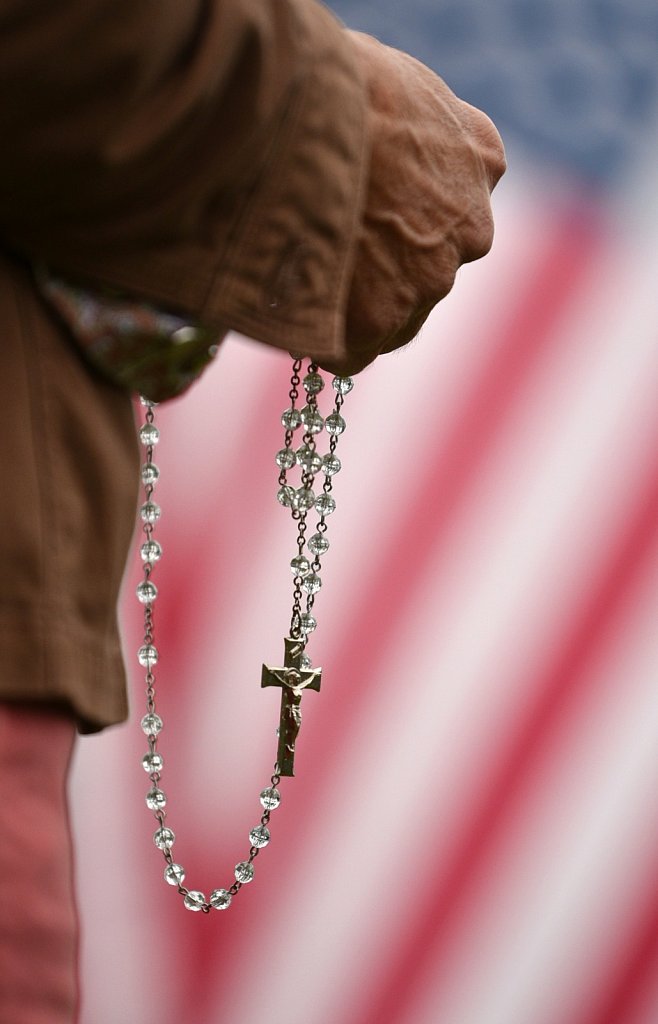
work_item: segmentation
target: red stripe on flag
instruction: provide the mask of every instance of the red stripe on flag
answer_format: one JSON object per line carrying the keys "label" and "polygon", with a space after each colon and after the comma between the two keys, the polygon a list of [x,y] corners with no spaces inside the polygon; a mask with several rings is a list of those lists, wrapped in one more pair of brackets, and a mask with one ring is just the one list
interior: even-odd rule
{"label": "red stripe on flag", "polygon": [[[380,630],[384,622],[390,643],[395,642],[395,628],[419,580],[409,569],[410,564],[422,567],[432,546],[436,552],[444,542],[446,524],[458,514],[520,390],[558,334],[558,325],[578,291],[601,242],[595,227],[577,215],[556,219],[553,237],[541,239],[542,255],[533,271],[521,267],[517,302],[498,330],[490,355],[471,385],[449,439],[431,473],[421,480],[392,541],[386,545],[387,559],[374,569],[354,603],[353,628],[334,657],[335,679],[350,695],[352,722],[359,721],[358,708],[365,705],[376,688],[379,667],[388,652]],[[196,919],[189,921],[173,903],[162,911],[161,926],[175,928],[185,951],[186,972],[181,984],[179,1011],[184,1017],[194,1006],[194,1020],[218,1010],[204,1003],[211,998],[204,980],[213,973],[215,993],[234,972],[233,956],[228,955],[227,942],[234,951],[248,949],[250,931],[258,927],[263,905],[247,896],[231,911],[230,934],[201,927]],[[316,782],[302,773],[295,782],[295,825],[287,830],[285,851],[282,843],[268,852],[268,874],[286,876],[290,866],[290,844],[303,833],[320,802]],[[336,753],[335,737],[343,715],[339,699],[326,709],[321,730],[314,730],[313,753],[330,786],[331,766]],[[193,608],[199,598],[192,571],[194,542],[183,559],[167,552],[168,591]],[[199,641],[186,615],[185,632],[175,626],[173,605],[166,609],[163,598],[159,619],[161,635],[175,629],[177,643],[167,654],[168,673],[172,675],[187,662],[189,646]],[[206,515],[207,524],[222,514],[222,529],[213,540],[213,566],[220,553],[227,579],[231,579],[231,552],[237,557],[234,538],[242,532],[237,508],[228,513],[214,509]],[[364,637],[371,638],[367,678],[361,672]],[[432,509],[432,533],[409,527],[423,521],[428,509]],[[432,429],[429,423],[423,434],[429,452],[432,448]],[[262,438],[254,438],[253,451],[264,449]],[[389,1019],[378,1010],[377,1024]],[[265,452],[268,468],[271,473],[271,452]]]}
{"label": "red stripe on flag", "polygon": [[[208,463],[205,471],[221,483],[215,490],[180,474],[173,481],[165,470],[159,493],[165,512],[158,526],[158,536],[165,550],[162,575],[162,595],[157,604],[157,628],[163,652],[162,665],[172,688],[186,689],[190,650],[196,648],[205,631],[221,632],[224,617],[231,607],[230,581],[243,577],[249,563],[252,531],[257,530],[259,516],[251,510],[260,508],[262,498],[261,481],[268,482],[268,499],[278,471],[274,462],[274,450],[263,430],[263,422],[277,426],[284,407],[282,396],[290,364],[282,358],[278,367],[280,375],[274,387],[272,375],[258,378],[245,400],[245,412],[239,436],[211,436],[219,428],[209,423]],[[168,442],[175,451],[185,450],[184,424],[174,418],[171,431],[165,409],[161,415],[163,440],[159,454],[165,457]],[[226,599],[219,606],[214,599],[217,575],[230,582]],[[218,458],[227,462],[216,467],[212,461],[219,449]],[[239,457],[234,456],[236,444],[241,448]],[[258,415],[251,415],[251,409],[258,409]],[[182,488],[185,500],[179,501]]]}
{"label": "red stripe on flag", "polygon": [[[633,1020],[650,975],[654,976],[658,963],[658,889],[648,894],[652,900],[643,911],[634,939],[618,949],[614,961],[607,963],[599,982],[601,993],[596,1005],[586,1009],[577,1018],[578,1024],[622,1024]],[[658,865],[658,849],[654,862]]]}
{"label": "red stripe on flag", "polygon": [[[359,710],[371,700],[390,645],[397,644],[396,623],[400,620],[422,578],[422,567],[448,543],[448,524],[458,518],[481,471],[524,386],[549,346],[555,343],[560,319],[565,315],[601,245],[597,228],[587,221],[567,216],[556,222],[553,237],[543,239],[542,258],[532,272],[523,278],[524,289],[511,313],[499,327],[494,343],[486,343],[491,355],[465,396],[458,417],[431,468],[419,481],[417,493],[409,495],[404,514],[395,525],[393,535],[381,544],[387,555],[367,573],[357,574],[356,582],[363,581],[360,594],[355,586],[351,596],[352,624],[341,647],[333,653],[333,674],[350,700],[350,721],[360,723]],[[345,727],[341,702],[335,701],[333,713],[324,713],[322,732],[312,740],[317,763],[331,765],[339,725]],[[422,436],[428,452],[436,451],[431,424],[427,424]],[[317,799],[301,777],[296,792],[302,790],[309,805]],[[364,643],[368,645],[367,672],[363,669]],[[431,509],[431,524],[426,520]]]}
{"label": "red stripe on flag", "polygon": [[[387,558],[370,573],[361,594],[353,598],[353,628],[333,660],[334,678],[349,695],[352,723],[359,720],[358,710],[374,697],[380,663],[386,660],[386,644],[382,637],[382,622],[386,627],[389,643],[395,643],[395,623],[403,613],[418,581],[408,566],[422,566],[432,545],[436,551],[445,540],[444,524],[457,515],[505,420],[517,393],[555,339],[561,317],[565,316],[601,244],[597,228],[579,215],[569,215],[556,220],[552,237],[542,239],[542,254],[531,274],[525,264],[520,273],[520,292],[510,314],[504,318],[493,343],[486,343],[491,355],[483,364],[462,404],[442,458],[436,460],[432,472],[419,481],[418,493],[411,498],[393,540],[386,544]],[[311,773],[302,773],[295,781],[294,826],[288,826],[281,843],[268,852],[268,871],[273,877],[286,876],[290,868],[290,853],[323,802]],[[321,729],[308,728],[307,739],[317,764],[321,764],[326,785],[330,785],[332,763],[337,754],[335,737],[345,722],[339,699],[325,708]],[[250,930],[258,927],[262,910],[257,901],[245,900],[231,923],[231,944],[234,950],[247,949]],[[221,936],[199,956],[204,970],[212,970],[218,990],[220,979],[232,973]],[[194,996],[201,1020],[211,1005],[199,1009],[202,972],[192,971],[186,998]],[[422,522],[429,508],[432,512],[432,532],[409,527]],[[362,672],[364,636],[369,639],[368,674]],[[429,453],[432,449],[432,429],[429,423],[423,435]]]}
{"label": "red stripe on flag", "polygon": [[654,466],[628,517],[626,529],[599,575],[598,583],[594,579],[579,617],[575,617],[570,635],[566,635],[553,663],[543,669],[543,679],[536,686],[538,697],[502,753],[499,765],[490,764],[488,773],[489,785],[485,787],[469,828],[443,876],[435,880],[434,887],[425,890],[420,916],[379,992],[373,995],[373,1001],[361,1024],[386,1024],[402,1020],[419,979],[430,963],[436,964],[442,948],[449,942],[453,921],[461,909],[489,853],[513,814],[527,779],[544,746],[554,735],[589,681],[586,669],[621,612],[628,595],[644,567],[658,536],[658,466]]}
{"label": "red stripe on flag", "polygon": [[[162,590],[154,611],[157,644],[161,656],[157,668],[159,707],[166,721],[175,725],[160,746],[166,760],[175,765],[186,762],[189,721],[203,715],[188,666],[196,663],[196,645],[209,644],[227,631],[233,581],[240,579],[249,563],[249,538],[244,529],[253,530],[259,519],[250,510],[259,507],[256,491],[262,481],[269,482],[268,499],[276,476],[272,445],[263,436],[263,420],[276,425],[283,410],[281,382],[290,371],[290,363],[282,357],[275,387],[272,375],[260,375],[250,391],[239,439],[217,436],[217,446],[209,445],[209,461],[215,447],[226,446],[225,464],[217,470],[218,489],[200,502],[194,479],[185,479],[180,472],[172,477],[166,464],[168,443],[175,463],[186,443],[176,411],[162,410],[158,417],[163,439],[157,457],[163,468],[163,479],[157,491],[164,511],[157,533],[166,555],[154,578]],[[166,1020],[204,1020],[204,1000],[212,1000],[207,983],[210,972],[231,974],[234,969],[226,945],[250,927],[241,911],[247,910],[243,897],[230,910],[229,931],[217,926],[219,914],[202,921],[183,909],[181,901],[158,889],[157,927],[177,937],[176,946],[184,966],[175,995],[178,1005],[168,1005]],[[201,848],[192,831],[186,830],[186,865],[198,880],[217,878],[219,865],[227,886],[231,882],[232,865],[249,851],[245,834],[220,830],[212,846]],[[139,645],[132,587],[128,588],[127,630],[134,649]],[[148,841],[143,814],[143,797],[140,789],[130,808],[138,832]],[[160,868],[151,844],[144,866],[152,877]],[[218,759],[217,785],[231,785],[231,773]],[[226,583],[226,600],[217,605],[214,599],[218,574]],[[171,810],[173,828],[181,817],[174,800]],[[233,447],[239,442],[241,455],[234,458]],[[201,785],[212,785],[216,780],[202,779]],[[215,1010],[208,1002],[208,1020]],[[248,415],[251,408],[258,408],[258,415]],[[175,783],[166,786],[170,797]],[[184,501],[180,500],[180,487],[184,488]]]}

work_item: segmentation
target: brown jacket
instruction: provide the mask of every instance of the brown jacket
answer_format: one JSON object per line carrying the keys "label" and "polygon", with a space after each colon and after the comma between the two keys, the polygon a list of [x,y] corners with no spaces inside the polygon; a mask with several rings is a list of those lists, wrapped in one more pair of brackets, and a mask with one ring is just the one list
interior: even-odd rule
{"label": "brown jacket", "polygon": [[0,432],[4,484],[0,512],[0,696],[68,704],[90,729],[124,718],[126,705],[115,619],[116,598],[133,521],[137,459],[130,403],[125,393],[100,380],[84,363],[33,287],[29,266],[41,261],[73,280],[132,293],[217,328],[235,328],[266,343],[320,357],[342,355],[344,309],[362,203],[367,156],[364,129],[364,91],[344,28],[315,0],[79,0],[54,5],[44,0],[0,0],[0,316],[3,362]]}

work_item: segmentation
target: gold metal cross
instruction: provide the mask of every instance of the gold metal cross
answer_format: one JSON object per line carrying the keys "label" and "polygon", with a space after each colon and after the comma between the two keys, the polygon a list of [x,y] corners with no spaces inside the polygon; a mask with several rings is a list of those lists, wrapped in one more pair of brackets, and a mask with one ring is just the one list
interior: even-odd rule
{"label": "gold metal cross", "polygon": [[295,743],[301,724],[301,701],[303,689],[312,689],[319,692],[321,685],[321,668],[305,669],[301,668],[301,658],[304,650],[302,642],[286,636],[284,666],[280,668],[273,668],[263,664],[261,686],[280,686],[282,690],[277,761],[280,776],[294,776],[294,765]]}

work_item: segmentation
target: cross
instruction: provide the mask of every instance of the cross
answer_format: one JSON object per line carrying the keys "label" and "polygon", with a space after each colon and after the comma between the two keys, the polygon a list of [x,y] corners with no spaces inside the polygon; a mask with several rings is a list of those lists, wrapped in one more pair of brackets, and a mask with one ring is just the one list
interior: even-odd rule
{"label": "cross", "polygon": [[284,666],[280,668],[273,668],[263,664],[261,686],[280,686],[282,689],[277,760],[280,776],[294,776],[294,765],[295,743],[301,724],[301,706],[302,691],[309,688],[320,692],[321,682],[321,668],[312,669],[303,669],[300,664],[304,649],[302,641],[286,636]]}

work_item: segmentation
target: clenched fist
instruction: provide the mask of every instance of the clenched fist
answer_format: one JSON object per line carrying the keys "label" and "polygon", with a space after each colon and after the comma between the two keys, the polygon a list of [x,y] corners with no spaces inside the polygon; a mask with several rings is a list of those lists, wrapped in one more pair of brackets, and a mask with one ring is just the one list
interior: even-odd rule
{"label": "clenched fist", "polygon": [[439,77],[417,60],[366,35],[352,32],[350,36],[368,85],[371,157],[368,188],[347,312],[346,331],[347,357],[343,362],[325,366],[330,372],[357,373],[380,353],[399,348],[414,337],[436,303],[450,291],[459,265],[487,254],[494,235],[489,195],[505,169],[504,147],[493,124],[484,113],[458,99]]}

